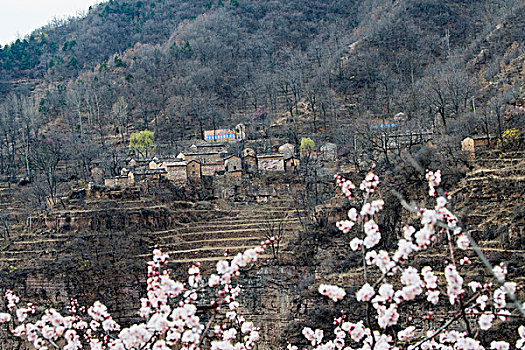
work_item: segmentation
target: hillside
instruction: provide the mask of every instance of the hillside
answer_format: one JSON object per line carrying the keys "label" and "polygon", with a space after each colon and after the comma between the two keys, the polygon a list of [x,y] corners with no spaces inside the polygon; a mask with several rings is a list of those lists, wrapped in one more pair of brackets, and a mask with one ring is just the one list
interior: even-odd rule
{"label": "hillside", "polygon": [[[395,194],[418,204],[427,193],[423,169],[442,169],[444,186],[455,198],[452,204],[463,226],[477,239],[491,263],[506,262],[510,277],[523,284],[524,225],[525,71],[525,5],[522,1],[398,0],[288,0],[111,0],[92,7],[85,16],[50,24],[0,50],[0,287],[14,289],[24,299],[63,309],[72,296],[87,304],[101,299],[125,326],[136,320],[140,297],[145,296],[146,262],[155,246],[170,254],[173,274],[184,275],[190,263],[200,259],[204,273],[213,270],[217,261],[276,236],[255,269],[248,270],[241,281],[246,289],[242,311],[263,329],[261,349],[284,348],[290,340],[303,344],[300,334],[304,326],[330,326],[343,307],[354,318],[362,318],[365,310],[355,307],[355,293],[362,283],[362,253],[349,250],[348,237],[335,228],[335,221],[347,216],[348,202],[337,192],[332,176],[340,172],[358,184],[372,167],[380,174],[385,216],[377,221],[384,238],[379,248],[392,251],[405,223],[416,220],[404,210]],[[447,262],[445,238],[441,236],[433,249],[420,256],[415,265],[444,268]],[[322,282],[346,285],[348,299],[336,305],[318,297],[317,288]],[[488,276],[477,256],[468,250],[472,265],[464,268],[467,276]],[[133,143],[144,129],[153,133],[142,148]],[[460,143],[467,136],[481,145],[469,150]],[[1,347],[14,348],[12,339],[1,338]],[[420,315],[418,302],[403,311]],[[514,338],[507,327],[498,325],[496,331]],[[202,306],[199,314],[208,317],[210,306]],[[219,142],[205,141],[207,136],[224,138]],[[431,320],[418,326],[433,327]]]}
{"label": "hillside", "polygon": [[[241,122],[249,126],[249,138],[282,137],[297,145],[303,135],[344,146],[353,135],[367,125],[391,120],[401,112],[405,117],[403,129],[438,129],[456,140],[471,133],[497,132],[523,124],[521,105],[523,100],[523,6],[520,2],[492,3],[483,6],[467,1],[375,1],[286,2],[226,1],[212,2],[163,0],[133,2],[113,1],[95,6],[85,17],[43,27],[26,40],[4,47],[0,53],[0,70],[4,87],[1,94],[0,122],[2,134],[0,172],[12,178],[23,174],[27,157],[45,134],[59,132],[66,136],[64,142],[81,152],[63,157],[106,158],[126,144],[132,131],[147,129],[154,131],[159,152],[171,153],[178,150],[178,141],[203,137],[203,130],[236,125]],[[77,170],[77,176],[88,180],[86,174]],[[103,171],[112,173],[107,165]]]}

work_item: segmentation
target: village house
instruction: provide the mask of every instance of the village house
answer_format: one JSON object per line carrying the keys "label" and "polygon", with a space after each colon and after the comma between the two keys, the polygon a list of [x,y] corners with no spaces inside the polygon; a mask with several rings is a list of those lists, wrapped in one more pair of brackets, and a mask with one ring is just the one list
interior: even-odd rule
{"label": "village house", "polygon": [[258,169],[263,172],[268,171],[284,171],[285,169],[284,162],[284,158],[282,154],[265,154],[261,155],[258,155],[257,159],[258,163]]}
{"label": "village house", "polygon": [[106,186],[113,187],[117,186],[124,187],[128,186],[133,183],[133,182],[128,175],[121,175],[111,178],[104,179],[104,185]]}
{"label": "village house", "polygon": [[200,181],[202,175],[201,168],[201,163],[197,160],[191,160],[187,162],[187,175],[189,180],[196,180]]}
{"label": "village house", "polygon": [[104,179],[104,185],[109,187],[113,187],[117,186],[124,187],[131,185],[134,181],[132,172],[126,169],[127,168],[122,168],[124,169],[121,169],[120,175],[112,178]]}
{"label": "village house", "polygon": [[150,158],[131,158],[128,162],[127,164],[128,168],[133,168],[143,166],[147,166],[152,159]]}
{"label": "village house", "polygon": [[230,155],[225,158],[225,168],[226,172],[231,172],[235,171],[242,170],[242,165],[241,158],[238,156],[234,155]]}
{"label": "village house", "polygon": [[46,199],[46,203],[48,208],[52,208],[53,207],[57,204],[67,202],[69,198],[69,194],[67,193],[58,193],[54,196],[47,196]]}
{"label": "village house", "polygon": [[161,164],[158,159],[158,158],[155,157],[148,163],[147,168],[148,169],[159,169]]}
{"label": "village house", "polygon": [[201,164],[212,163],[218,163],[222,161],[221,153],[216,151],[212,151],[210,152],[181,152],[177,157],[182,160],[189,161],[194,160],[198,160]]}
{"label": "village house", "polygon": [[161,168],[159,169],[149,169],[130,171],[129,176],[129,177],[133,179],[133,182],[144,181],[144,180],[155,181],[159,181],[165,179],[167,179],[167,172],[165,169]]}
{"label": "village house", "polygon": [[323,155],[323,153],[322,152],[305,149],[300,151],[300,158],[303,159],[322,159]]}
{"label": "village house", "polygon": [[167,172],[167,176],[168,180],[173,181],[186,181],[187,177],[187,172],[186,174],[187,166],[187,161],[164,161],[161,165]]}
{"label": "village house", "polygon": [[478,152],[483,149],[492,148],[495,144],[495,139],[490,136],[485,135],[481,136],[471,136],[464,138],[461,142],[463,152],[464,151],[469,152],[470,156],[475,156],[477,151]]}
{"label": "village house", "polygon": [[326,161],[335,161],[337,157],[337,145],[333,143],[328,142],[321,146],[320,150],[322,154],[322,159]]}
{"label": "village house", "polygon": [[254,155],[250,154],[243,156],[243,168],[245,172],[249,173],[253,173],[257,172],[257,158],[255,154],[256,153],[252,154]]}

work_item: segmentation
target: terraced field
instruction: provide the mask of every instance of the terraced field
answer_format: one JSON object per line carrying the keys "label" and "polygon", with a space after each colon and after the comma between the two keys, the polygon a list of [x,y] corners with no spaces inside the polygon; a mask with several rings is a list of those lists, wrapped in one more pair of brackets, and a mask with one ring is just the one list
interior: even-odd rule
{"label": "terraced field", "polygon": [[281,237],[280,247],[281,251],[285,249],[290,237],[300,229],[300,220],[298,215],[303,214],[288,207],[275,207],[267,205],[251,205],[233,209],[228,215],[221,218],[185,224],[184,226],[173,229],[148,233],[156,246],[169,253],[173,263],[188,263],[194,261],[211,262],[223,259],[226,252],[233,255],[240,251],[257,246],[264,240],[271,236],[276,235]]}
{"label": "terraced field", "polygon": [[[239,251],[260,245],[260,241],[276,235],[281,236],[280,249],[283,250],[288,240],[301,227],[299,216],[303,213],[292,208],[282,201],[266,204],[239,205],[228,210],[196,207],[190,203],[157,203],[153,200],[129,201],[101,200],[97,201],[90,200],[86,209],[54,210],[46,220],[54,225],[51,229],[42,228],[31,231],[26,229],[7,239],[0,241],[0,265],[18,266],[30,261],[39,261],[54,260],[61,256],[74,239],[90,240],[96,237],[96,232],[109,231],[108,226],[132,226],[134,232],[139,233],[147,244],[138,256],[128,258],[148,259],[153,248],[158,247],[169,253],[173,263],[187,263],[196,261],[211,262],[224,258],[225,253],[235,254]],[[64,229],[63,222],[67,221],[85,229]],[[98,216],[110,216],[111,222],[93,223]],[[109,247],[107,251],[100,251],[99,254],[110,253]]]}

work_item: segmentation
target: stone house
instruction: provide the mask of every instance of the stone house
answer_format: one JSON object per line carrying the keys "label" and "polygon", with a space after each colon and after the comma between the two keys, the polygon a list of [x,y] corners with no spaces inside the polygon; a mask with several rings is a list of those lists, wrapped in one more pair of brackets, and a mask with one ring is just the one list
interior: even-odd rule
{"label": "stone house", "polygon": [[248,154],[243,157],[243,167],[245,172],[249,173],[253,173],[257,172],[257,157],[254,155]]}
{"label": "stone house", "polygon": [[191,160],[187,162],[187,173],[188,179],[196,180],[200,180],[200,179],[202,175],[201,167],[201,163],[197,160]]}
{"label": "stone house", "polygon": [[122,169],[121,170],[120,175],[112,178],[104,179],[104,185],[106,186],[113,187],[117,186],[124,187],[131,185],[134,183],[133,173],[125,168],[124,168]]}
{"label": "stone house", "polygon": [[165,179],[167,179],[167,172],[164,168],[160,168],[158,169],[150,169],[131,171],[128,175],[128,177],[132,178],[134,183],[135,182],[146,180],[153,181],[159,181]]}
{"label": "stone house", "polygon": [[239,170],[242,170],[242,162],[240,157],[235,155],[230,155],[225,158],[225,168],[226,172],[231,172]]}
{"label": "stone house", "polygon": [[335,161],[337,157],[337,145],[333,143],[328,142],[321,146],[320,150],[322,154],[322,159],[326,161]]}
{"label": "stone house", "polygon": [[178,159],[179,158],[186,161],[196,160],[200,162],[201,164],[212,163],[218,163],[224,160],[221,157],[221,153],[216,151],[211,151],[209,152],[182,152],[178,155]]}
{"label": "stone house", "polygon": [[264,154],[257,157],[258,165],[258,169],[261,171],[284,171],[285,169],[284,162],[284,158],[282,154]]}
{"label": "stone house", "polygon": [[128,162],[128,164],[127,164],[129,168],[133,168],[143,166],[148,166],[152,159],[150,158],[140,158],[136,157],[138,158],[131,158]]}
{"label": "stone house", "polygon": [[471,156],[475,156],[476,152],[480,150],[494,147],[495,143],[495,138],[485,135],[483,136],[471,136],[464,138],[461,142],[463,152],[464,151],[469,152]]}
{"label": "stone house", "polygon": [[172,161],[170,162],[166,161],[161,164],[161,167],[165,169],[167,172],[167,176],[168,180],[175,181],[186,181],[187,177],[187,162],[185,161]]}
{"label": "stone house", "polygon": [[161,164],[161,162],[159,162],[158,158],[154,157],[148,164],[147,169],[159,169]]}

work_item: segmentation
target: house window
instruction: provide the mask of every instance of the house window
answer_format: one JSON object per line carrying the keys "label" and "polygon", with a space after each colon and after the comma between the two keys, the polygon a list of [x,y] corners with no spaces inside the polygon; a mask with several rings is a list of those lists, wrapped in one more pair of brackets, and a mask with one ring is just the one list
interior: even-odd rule
{"label": "house window", "polygon": [[233,166],[233,170],[236,170],[236,166]]}
{"label": "house window", "polygon": [[193,163],[192,168],[195,168],[195,165]]}
{"label": "house window", "polygon": [[194,172],[193,170],[192,175],[195,175],[195,171]]}

